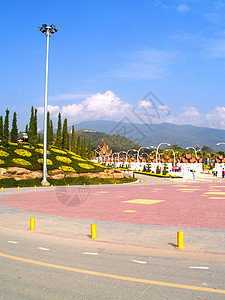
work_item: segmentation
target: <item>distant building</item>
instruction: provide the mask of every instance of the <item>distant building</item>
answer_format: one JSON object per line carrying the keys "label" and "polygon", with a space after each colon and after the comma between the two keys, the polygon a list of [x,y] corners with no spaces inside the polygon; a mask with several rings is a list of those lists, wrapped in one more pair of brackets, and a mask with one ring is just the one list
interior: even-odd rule
{"label": "distant building", "polygon": [[97,145],[99,146],[94,150],[96,154],[96,156],[103,156],[107,155],[112,154],[112,150],[108,148],[110,147],[104,142],[103,137],[102,140],[100,144],[101,145]]}

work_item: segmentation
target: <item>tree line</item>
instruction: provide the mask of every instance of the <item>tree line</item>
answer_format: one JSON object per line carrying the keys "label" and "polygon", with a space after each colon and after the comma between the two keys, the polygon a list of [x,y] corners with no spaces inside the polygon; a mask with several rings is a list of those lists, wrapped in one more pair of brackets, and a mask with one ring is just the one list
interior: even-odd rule
{"label": "tree line", "polygon": [[[85,158],[91,159],[92,155],[91,146],[91,140],[89,139],[87,146],[86,138],[78,135],[76,139],[74,125],[72,126],[72,130],[71,135],[68,131],[67,119],[64,119],[62,127],[61,113],[58,114],[58,123],[57,132],[55,137],[53,126],[53,122],[50,117],[50,113],[48,110],[47,115],[47,146],[55,145],[57,147],[61,149],[69,150]],[[10,110],[6,109],[5,117],[3,123],[3,116],[0,116],[0,140],[3,144],[7,144],[8,142],[17,143],[19,135],[17,124],[17,113],[14,111],[13,116],[11,131],[9,129],[9,111]],[[38,135],[37,116],[37,110],[32,105],[29,124],[26,124],[25,129],[26,134],[27,132],[29,143],[33,144],[42,142],[42,135],[39,133]]]}

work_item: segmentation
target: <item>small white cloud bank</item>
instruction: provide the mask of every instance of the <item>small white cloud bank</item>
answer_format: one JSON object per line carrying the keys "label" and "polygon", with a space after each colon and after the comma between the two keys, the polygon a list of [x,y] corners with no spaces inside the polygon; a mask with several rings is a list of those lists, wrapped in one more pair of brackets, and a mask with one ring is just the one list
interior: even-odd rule
{"label": "small white cloud bank", "polygon": [[[168,106],[162,103],[154,102],[155,101],[142,100],[138,101],[136,105],[133,105],[120,99],[113,91],[108,90],[104,93],[97,93],[87,97],[86,99],[77,104],[70,104],[61,106],[57,105],[48,105],[48,110],[56,126],[57,122],[58,114],[60,111],[63,119],[68,118],[68,125],[76,124],[83,121],[94,120],[109,120],[120,121],[125,118],[135,123],[162,123],[167,122],[181,125],[185,124],[222,129],[225,129],[225,107],[216,107],[211,111],[205,114],[201,112],[196,108],[192,106],[183,107],[182,111],[178,115],[174,115]],[[38,111],[39,118],[43,118],[44,108],[39,106]]]}

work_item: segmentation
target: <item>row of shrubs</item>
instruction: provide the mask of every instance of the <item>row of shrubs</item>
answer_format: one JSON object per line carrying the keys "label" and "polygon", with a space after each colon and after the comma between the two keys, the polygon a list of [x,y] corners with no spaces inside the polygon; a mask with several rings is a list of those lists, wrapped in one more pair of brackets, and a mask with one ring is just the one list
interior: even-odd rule
{"label": "row of shrubs", "polygon": [[[102,184],[127,183],[136,181],[136,179],[132,178],[110,179],[112,178],[93,178],[81,177],[73,178],[67,177],[69,178],[59,179],[48,179],[48,181],[51,185],[56,186],[75,185],[96,185],[100,183]],[[8,178],[4,179],[0,179],[0,187],[7,188],[20,187],[24,187],[41,186],[41,183],[42,179],[32,179],[20,180],[16,180],[13,178]]]}

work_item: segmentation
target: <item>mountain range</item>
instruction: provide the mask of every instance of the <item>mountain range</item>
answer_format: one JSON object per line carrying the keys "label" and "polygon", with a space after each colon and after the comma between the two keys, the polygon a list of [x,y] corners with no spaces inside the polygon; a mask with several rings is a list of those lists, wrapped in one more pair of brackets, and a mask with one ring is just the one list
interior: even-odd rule
{"label": "mountain range", "polygon": [[191,125],[178,125],[169,123],[153,124],[143,124],[127,122],[119,122],[104,120],[98,120],[96,121],[86,121],[76,124],[75,127],[76,130],[80,130],[84,129],[89,130],[94,130],[99,132],[103,132],[112,135],[120,135],[130,139],[139,145],[148,146],[154,145],[155,146],[162,142],[166,142],[175,145],[175,144],[183,148],[192,146],[195,147],[203,147],[204,145],[219,150],[215,145],[219,142],[225,142],[225,130],[209,128],[205,127],[199,127]]}

